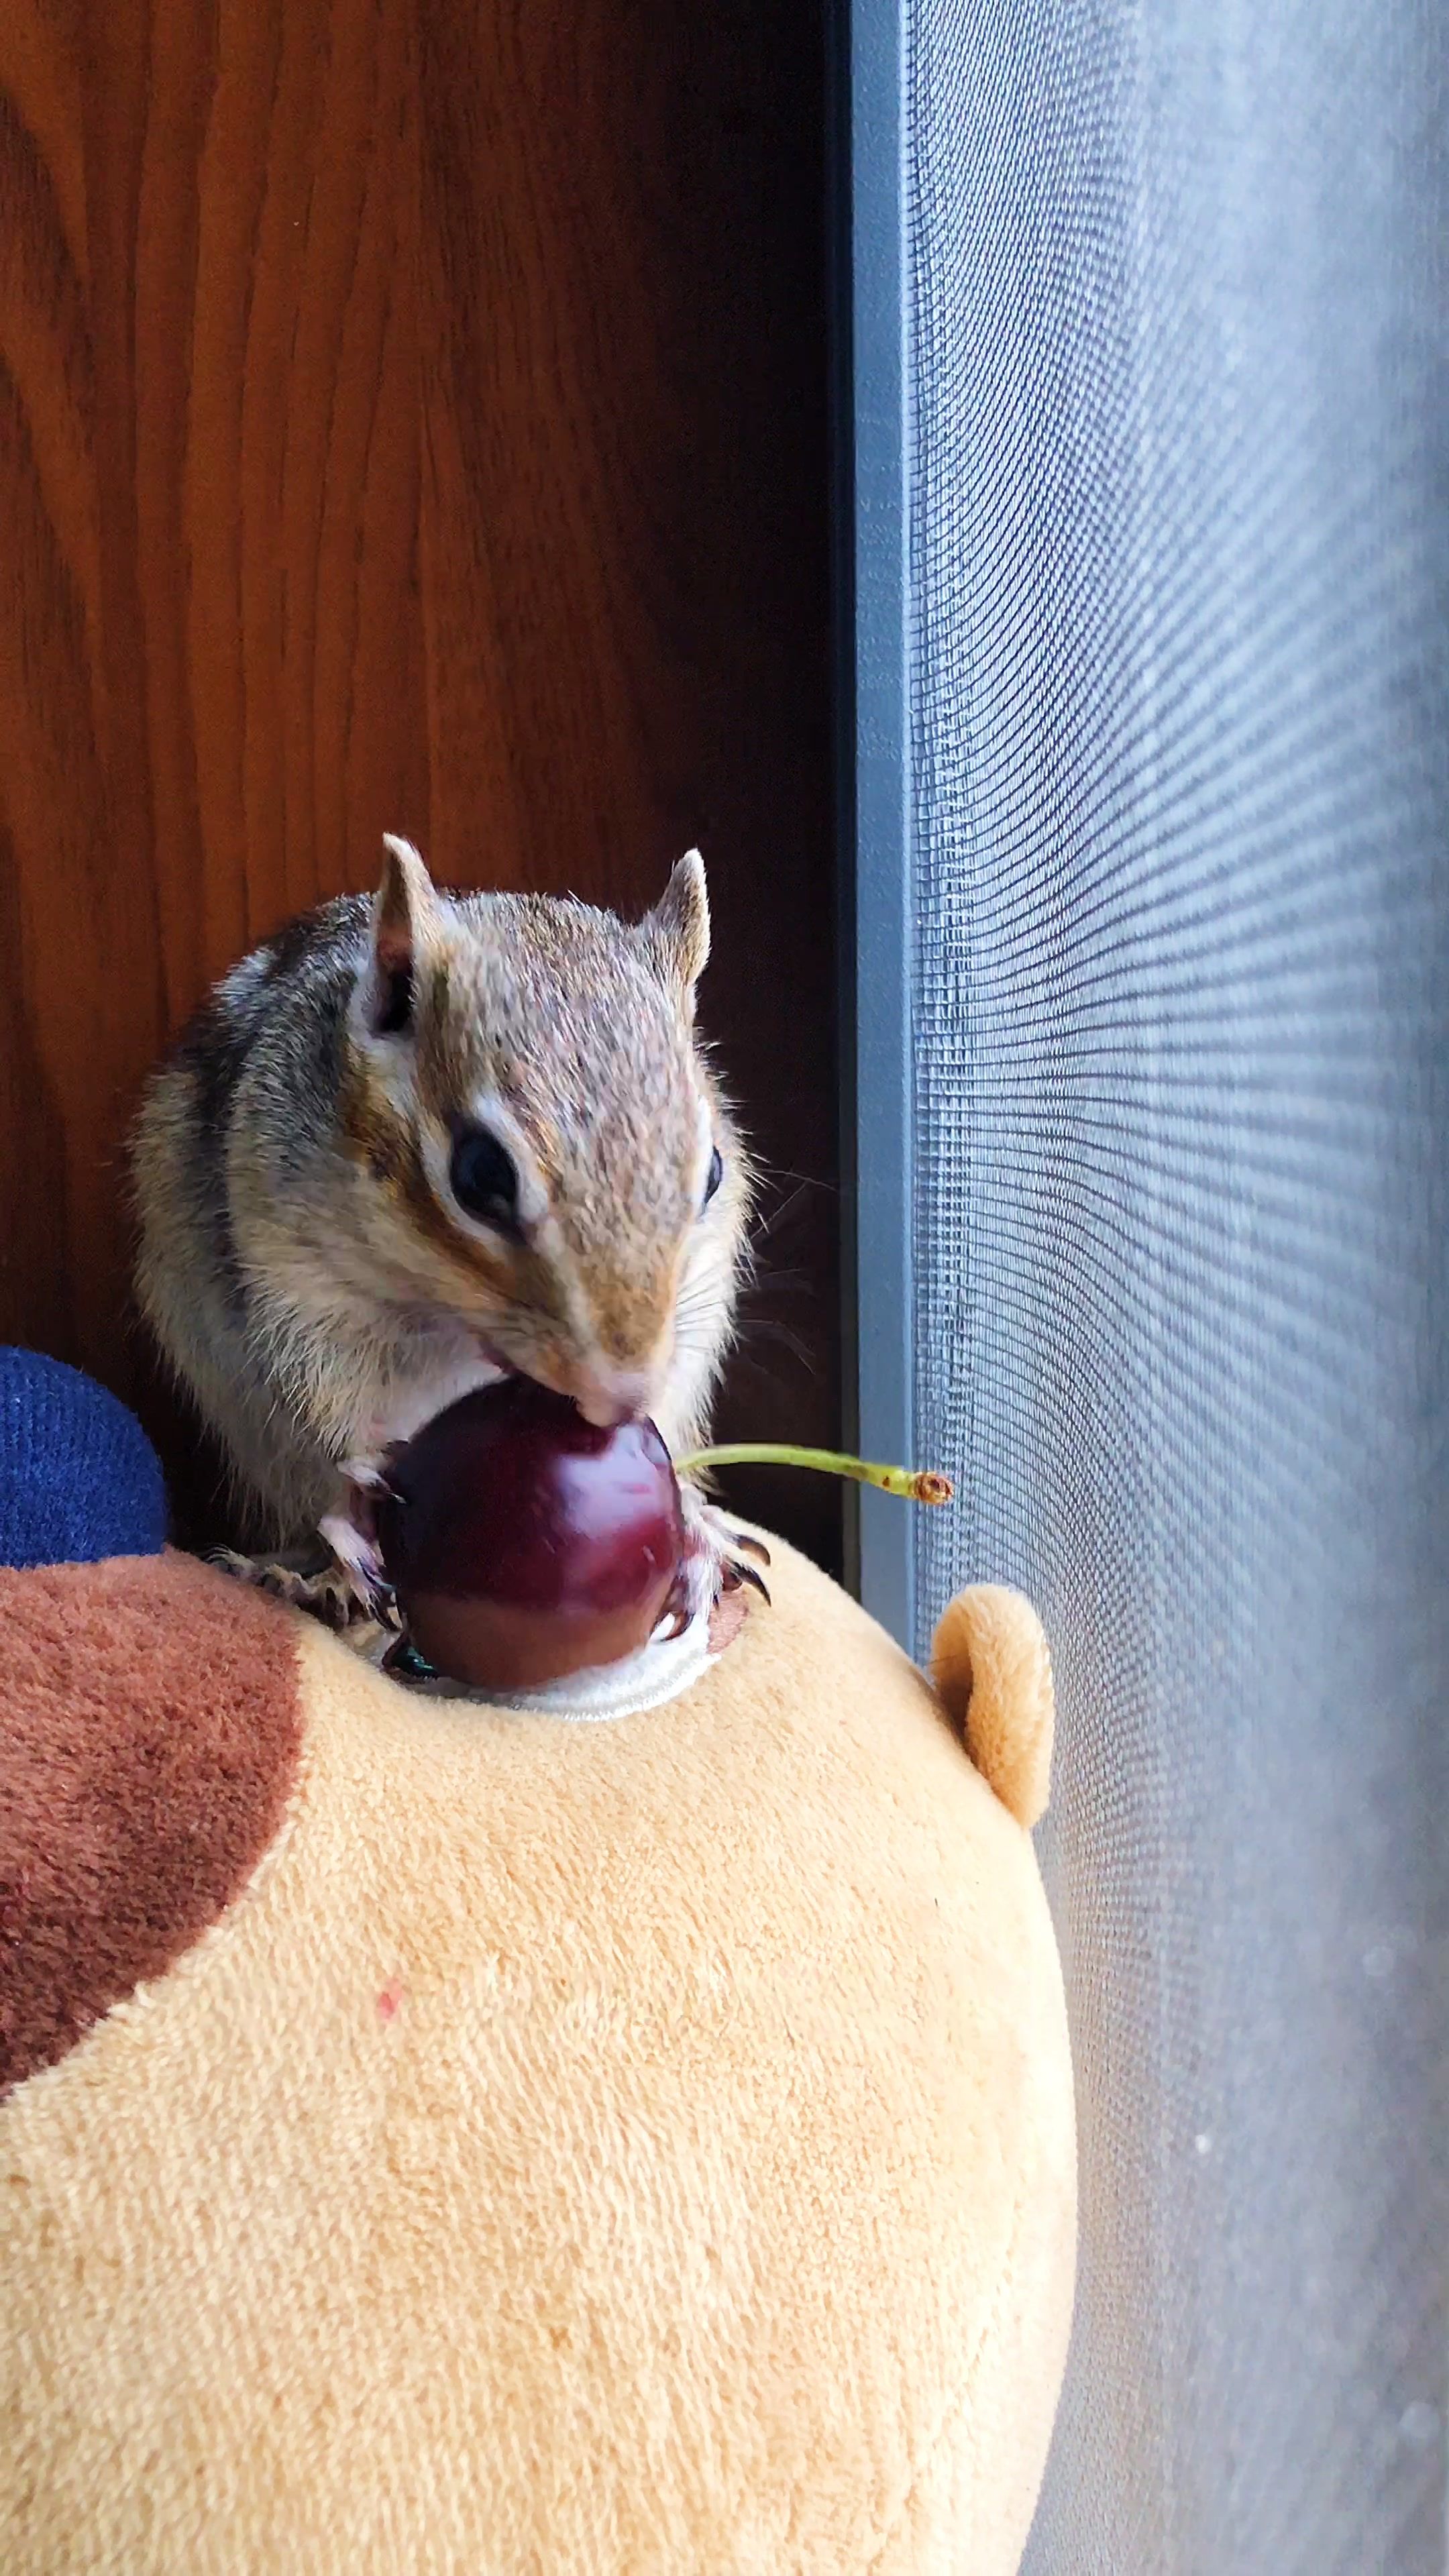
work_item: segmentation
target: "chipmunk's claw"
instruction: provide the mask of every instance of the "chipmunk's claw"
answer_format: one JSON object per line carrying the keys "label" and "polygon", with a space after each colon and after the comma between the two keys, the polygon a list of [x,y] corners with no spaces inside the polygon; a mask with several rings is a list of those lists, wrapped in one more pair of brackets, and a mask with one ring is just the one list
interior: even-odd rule
{"label": "chipmunk's claw", "polygon": [[719,1508],[686,1481],[680,1492],[694,1567],[693,1588],[696,1607],[706,1606],[746,1584],[770,1604],[771,1595],[751,1558],[770,1564],[769,1548],[753,1534],[736,1529]]}
{"label": "chipmunk's claw", "polygon": [[220,1547],[209,1552],[206,1561],[235,1581],[240,1581],[310,1615],[334,1631],[343,1631],[357,1619],[380,1617],[379,1610],[361,1601],[351,1575],[334,1560],[322,1564],[294,1565],[283,1559],[254,1558]]}
{"label": "chipmunk's claw", "polygon": [[745,1551],[754,1556],[766,1567],[772,1563],[770,1551],[763,1541],[751,1533],[733,1530],[726,1533],[735,1549]]}
{"label": "chipmunk's claw", "polygon": [[746,1585],[757,1591],[767,1604],[772,1606],[770,1593],[762,1575],[752,1563],[736,1558],[723,1560],[721,1567],[720,1584],[721,1591],[731,1591]]}

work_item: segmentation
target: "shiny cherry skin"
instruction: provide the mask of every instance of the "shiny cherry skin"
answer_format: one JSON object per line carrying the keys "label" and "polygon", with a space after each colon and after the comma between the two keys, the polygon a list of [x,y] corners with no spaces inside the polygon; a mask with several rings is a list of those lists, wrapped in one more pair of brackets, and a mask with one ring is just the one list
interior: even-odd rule
{"label": "shiny cherry skin", "polygon": [[519,1376],[470,1394],[435,1417],[386,1460],[386,1490],[377,1497],[377,1526],[384,1563],[412,1642],[438,1671],[472,1688],[527,1689],[621,1659],[644,1646],[670,1605],[687,1552],[679,1491],[666,1445],[653,1423],[640,1417],[606,1429],[587,1423],[571,1400]]}

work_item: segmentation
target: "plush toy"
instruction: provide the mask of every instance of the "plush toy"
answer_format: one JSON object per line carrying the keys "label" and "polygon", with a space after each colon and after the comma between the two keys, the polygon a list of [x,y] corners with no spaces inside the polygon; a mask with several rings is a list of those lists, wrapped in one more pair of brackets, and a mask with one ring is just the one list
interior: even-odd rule
{"label": "plush toy", "polygon": [[1060,1970],[1027,1829],[1045,1801],[1052,1695],[1040,1627],[1018,1597],[985,1587],[960,1595],[940,1623],[934,1691],[854,1603],[798,1555],[773,1541],[772,1600],[667,1702],[590,1724],[408,1691],[301,1616],[157,1545],[147,1501],[129,1553],[1,1573],[0,2031],[9,2091],[0,2103],[0,2565],[12,2576],[411,2576],[719,2571],[1011,2571],[1029,2528],[1065,2354],[1075,2257],[1072,2093]]}

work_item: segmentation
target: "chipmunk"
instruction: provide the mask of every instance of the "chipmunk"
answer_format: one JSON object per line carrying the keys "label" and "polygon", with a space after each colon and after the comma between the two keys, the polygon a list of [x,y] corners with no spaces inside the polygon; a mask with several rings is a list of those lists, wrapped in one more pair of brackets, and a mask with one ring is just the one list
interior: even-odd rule
{"label": "chipmunk", "polygon": [[[572,899],[439,891],[413,845],[389,835],[378,895],[332,899],[265,942],[224,977],[150,1083],[133,1141],[140,1303],[167,1361],[216,1437],[271,1546],[259,1557],[222,1553],[228,1569],[334,1621],[388,1615],[371,1505],[389,1449],[463,1394],[517,1371],[569,1396],[599,1426],[648,1412],[675,1454],[698,1444],[733,1324],[751,1195],[751,1172],[730,1112],[695,1030],[695,987],[709,955],[709,902],[699,853],[681,858],[655,908],[636,926]],[[688,1485],[692,1609],[705,1607],[721,1580],[756,1580],[718,1514]]]}

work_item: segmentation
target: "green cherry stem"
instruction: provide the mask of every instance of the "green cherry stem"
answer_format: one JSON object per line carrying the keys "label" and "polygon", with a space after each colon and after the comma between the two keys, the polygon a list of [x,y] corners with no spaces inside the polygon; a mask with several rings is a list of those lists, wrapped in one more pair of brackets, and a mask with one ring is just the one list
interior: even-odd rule
{"label": "green cherry stem", "polygon": [[709,1469],[740,1464],[773,1464],[800,1467],[826,1473],[926,1504],[939,1505],[951,1499],[954,1489],[951,1478],[937,1471],[909,1469],[864,1461],[848,1454],[787,1444],[746,1442],[720,1445],[695,1451],[674,1462],[677,1475],[686,1475]]}

